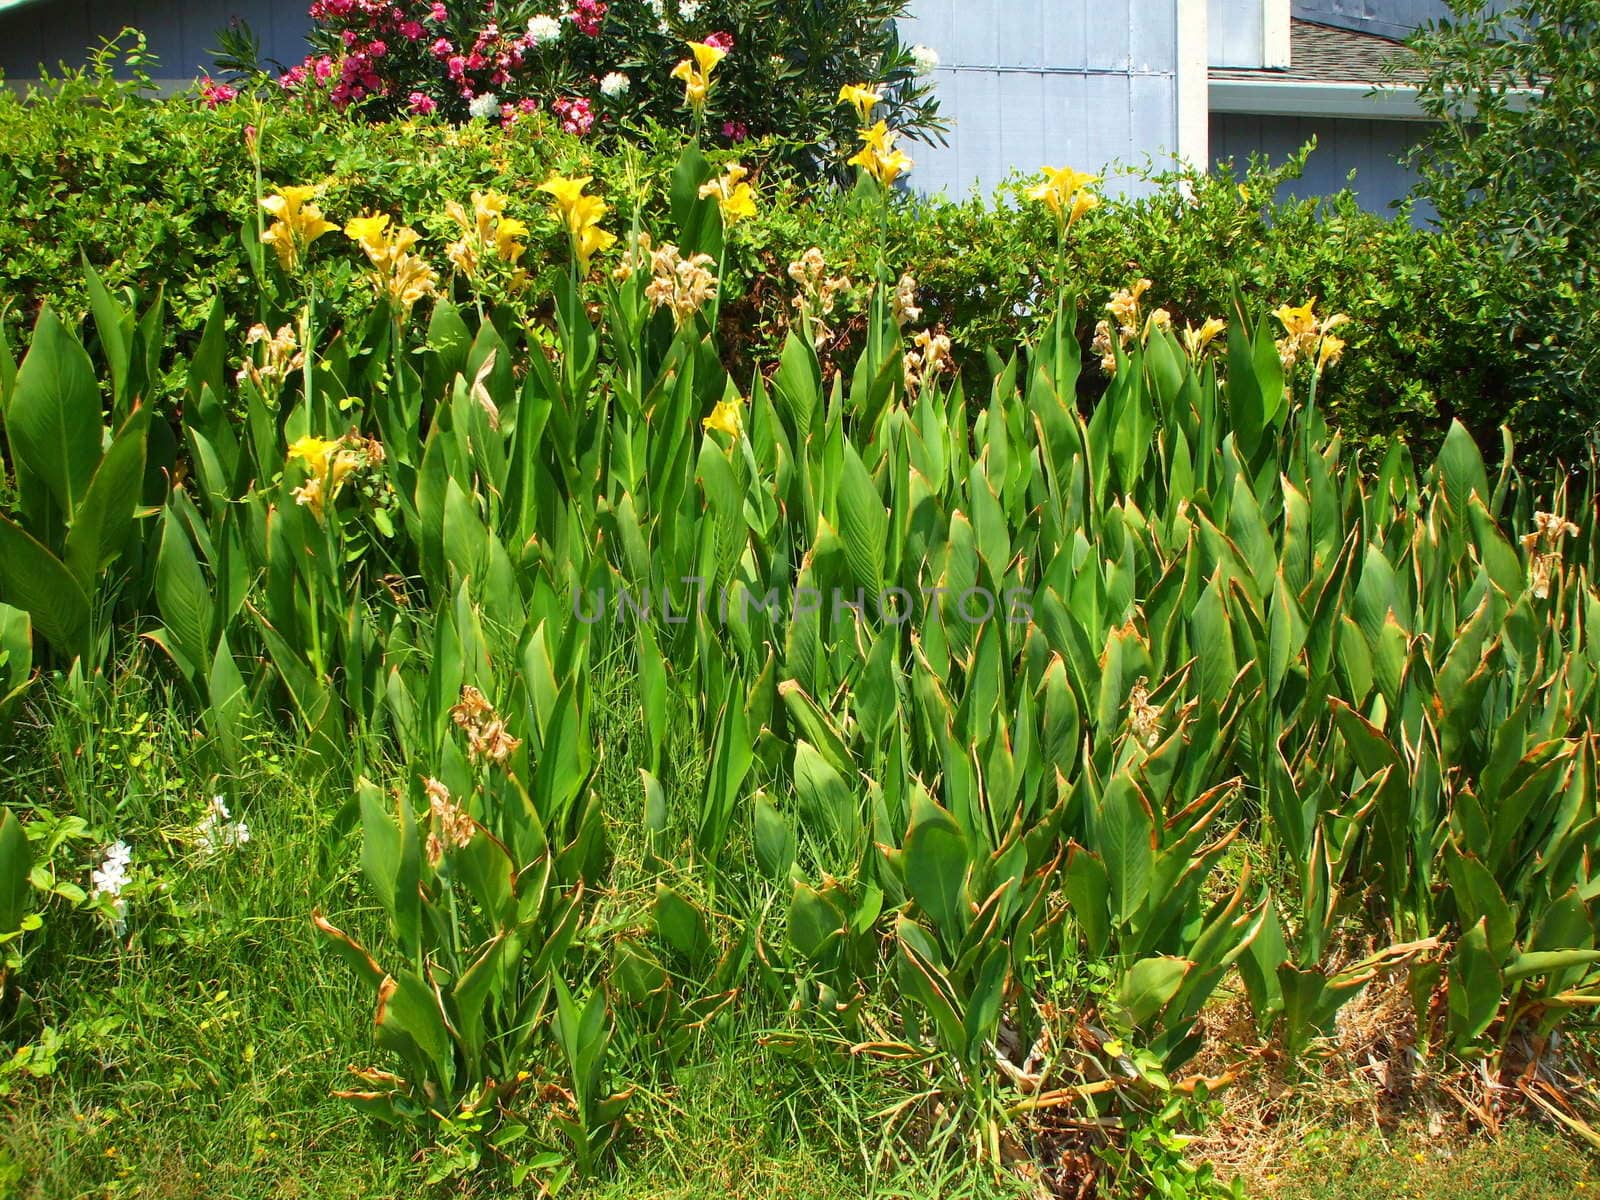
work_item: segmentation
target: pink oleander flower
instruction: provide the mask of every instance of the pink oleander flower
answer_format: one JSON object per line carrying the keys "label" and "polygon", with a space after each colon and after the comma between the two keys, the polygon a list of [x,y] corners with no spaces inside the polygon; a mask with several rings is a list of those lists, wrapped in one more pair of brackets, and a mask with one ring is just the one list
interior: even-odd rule
{"label": "pink oleander flower", "polygon": [[431,44],[430,51],[436,59],[444,60],[449,58],[455,54],[455,47],[447,38],[439,37]]}
{"label": "pink oleander flower", "polygon": [[748,127],[743,121],[729,120],[722,125],[722,135],[732,143],[740,143],[748,139],[749,135]]}
{"label": "pink oleander flower", "polygon": [[599,35],[607,12],[607,4],[602,0],[576,0],[570,16],[576,28],[586,36],[594,37]]}
{"label": "pink oleander flower", "polygon": [[430,19],[438,23],[445,22],[448,18],[448,11],[444,3],[435,3],[431,4],[430,15]]}
{"label": "pink oleander flower", "polygon": [[238,94],[236,89],[224,83],[217,82],[206,76],[201,82],[200,87],[201,98],[208,108],[214,110],[222,104],[229,103],[235,100]]}
{"label": "pink oleander flower", "polygon": [[413,42],[421,40],[425,35],[424,27],[419,23],[413,20],[408,20],[401,23],[398,28],[402,36],[408,40]]}
{"label": "pink oleander flower", "polygon": [[581,98],[562,98],[551,103],[551,110],[560,120],[563,131],[578,136],[588,135],[595,121],[589,99]]}
{"label": "pink oleander flower", "polygon": [[707,35],[703,43],[725,52],[730,52],[734,49],[735,41],[731,33],[724,31],[718,31]]}
{"label": "pink oleander flower", "polygon": [[412,91],[408,98],[410,110],[415,115],[428,115],[434,113],[438,107],[437,101],[432,97],[420,91]]}

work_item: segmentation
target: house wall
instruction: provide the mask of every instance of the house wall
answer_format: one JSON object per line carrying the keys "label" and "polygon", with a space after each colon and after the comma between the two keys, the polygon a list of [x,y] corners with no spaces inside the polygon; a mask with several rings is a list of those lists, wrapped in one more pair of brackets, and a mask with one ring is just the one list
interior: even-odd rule
{"label": "house wall", "polygon": [[[947,148],[913,144],[908,149],[917,164],[909,182],[920,192],[962,195],[975,187],[987,192],[1014,171],[1031,172],[1045,164],[1101,171],[1115,160],[1139,164],[1150,154],[1168,160],[1181,151],[1204,161],[1206,0],[916,0],[912,18],[901,21],[901,38],[908,44],[925,44],[941,55],[934,79],[942,113],[952,124]],[[1112,192],[1138,187],[1127,175],[1114,172],[1105,181]],[[1183,129],[1183,116],[1201,116],[1198,134]]]}
{"label": "house wall", "polygon": [[45,0],[0,11],[0,72],[8,79],[38,78],[41,63],[54,73],[61,62],[81,66],[87,51],[131,23],[147,34],[150,51],[158,57],[160,66],[149,73],[157,79],[191,79],[209,65],[217,34],[234,16],[245,20],[260,38],[263,56],[289,64],[300,61],[305,55],[304,34],[309,27],[308,0],[143,0],[137,5],[111,0]]}
{"label": "house wall", "polygon": [[[1423,137],[1428,127],[1422,122],[1405,121],[1261,116],[1229,113],[1211,116],[1211,154],[1214,162],[1234,161],[1236,173],[1242,173],[1252,151],[1267,154],[1275,164],[1282,161],[1315,136],[1318,142],[1301,179],[1285,183],[1279,198],[1307,198],[1335,193],[1349,186],[1362,207],[1372,212],[1389,213],[1391,203],[1406,197],[1416,177],[1397,160]],[[1432,213],[1424,209],[1413,213],[1416,223],[1424,223]]]}

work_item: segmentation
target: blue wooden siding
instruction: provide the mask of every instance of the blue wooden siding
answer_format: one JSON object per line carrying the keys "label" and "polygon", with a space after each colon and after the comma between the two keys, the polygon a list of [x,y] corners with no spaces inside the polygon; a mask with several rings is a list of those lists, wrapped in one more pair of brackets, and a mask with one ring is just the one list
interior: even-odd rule
{"label": "blue wooden siding", "polygon": [[[1391,203],[1408,195],[1415,176],[1397,160],[1427,132],[1425,123],[1407,121],[1259,116],[1227,113],[1211,116],[1211,155],[1214,162],[1233,160],[1241,173],[1252,151],[1269,155],[1274,162],[1280,162],[1315,136],[1319,147],[1309,158],[1303,178],[1285,184],[1281,196],[1304,198],[1326,195],[1351,187],[1363,209],[1388,214]],[[1423,223],[1431,214],[1420,210],[1414,218]]]}
{"label": "blue wooden siding", "polygon": [[166,79],[189,79],[208,68],[218,31],[236,17],[245,20],[261,38],[263,56],[287,63],[299,62],[305,55],[304,35],[309,25],[306,0],[142,0],[137,6],[114,0],[49,0],[0,11],[0,72],[8,79],[36,78],[43,63],[53,74],[59,63],[82,64],[86,50],[131,24],[146,32],[150,50],[161,64],[151,75]]}
{"label": "blue wooden siding", "polygon": [[[1136,162],[1177,145],[1177,35],[1175,2],[1142,0],[1061,3],[1041,0],[917,0],[913,18],[901,22],[902,40],[934,48],[942,63],[934,74],[941,110],[952,126],[947,149],[914,144],[909,151],[918,163],[910,181],[919,192],[961,195],[975,187],[987,192],[1014,171],[1030,173],[1046,163],[1099,171],[1115,160]],[[1114,189],[1128,182],[1113,178],[1107,181]]]}

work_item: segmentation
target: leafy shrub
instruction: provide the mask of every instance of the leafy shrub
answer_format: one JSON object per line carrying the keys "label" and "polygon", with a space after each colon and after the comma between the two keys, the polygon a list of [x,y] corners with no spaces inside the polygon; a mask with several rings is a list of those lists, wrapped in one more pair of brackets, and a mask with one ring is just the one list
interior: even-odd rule
{"label": "leafy shrub", "polygon": [[1411,42],[1419,66],[1427,73],[1418,98],[1433,121],[1429,138],[1414,155],[1422,176],[1417,191],[1432,203],[1454,239],[1474,248],[1467,274],[1447,270],[1435,278],[1442,293],[1464,297],[1476,292],[1500,335],[1493,351],[1520,364],[1505,399],[1517,425],[1571,461],[1600,428],[1594,397],[1600,388],[1600,297],[1595,268],[1600,250],[1600,4],[1595,0],[1522,0],[1507,4],[1452,3],[1452,18],[1424,28]]}
{"label": "leafy shrub", "polygon": [[[115,83],[106,62],[27,101],[0,94],[0,325],[14,338],[49,300],[63,315],[87,311],[78,256],[86,253],[113,292],[127,285],[148,296],[162,283],[178,336],[191,347],[218,287],[235,335],[258,319],[262,301],[239,230],[252,214],[253,198],[237,182],[253,177],[252,128],[263,182],[318,182],[327,208],[349,214],[379,207],[444,239],[443,201],[490,188],[509,195],[519,216],[537,208],[520,194],[555,171],[593,175],[602,191],[659,216],[675,156],[668,134],[616,154],[563,133],[540,114],[505,130],[476,121],[456,129],[430,120],[368,123],[247,95],[213,110],[199,97],[158,103],[133,84]],[[1164,176],[1153,195],[1108,202],[1086,217],[1068,247],[1064,279],[1080,300],[1078,336],[1086,346],[1109,293],[1143,276],[1153,281],[1152,299],[1183,324],[1226,308],[1233,287],[1261,304],[1314,296],[1352,317],[1346,365],[1323,399],[1347,437],[1380,445],[1395,432],[1426,453],[1455,418],[1491,449],[1504,422],[1520,436],[1526,470],[1549,470],[1578,456],[1572,437],[1590,419],[1576,412],[1559,438],[1530,396],[1531,350],[1506,342],[1504,317],[1511,267],[1467,232],[1432,232],[1365,213],[1348,196],[1316,203],[1266,201],[1289,165],[1271,170],[1259,163],[1245,178]],[[949,333],[969,387],[980,395],[992,370],[984,350],[1009,345],[1033,329],[1056,270],[1054,225],[1013,187],[997,202],[905,198],[888,213],[890,256],[916,276],[929,317]],[[869,268],[882,217],[851,194],[789,184],[770,169],[757,174],[759,214],[743,224],[728,267],[737,281],[724,298],[723,352],[741,369],[773,355],[793,317],[786,296],[761,282],[816,245],[833,266],[858,278]],[[369,296],[349,259],[319,280],[318,295],[344,319],[359,319]],[[552,236],[531,250],[527,264],[536,274],[551,272],[561,242]],[[848,365],[861,322],[843,320],[834,349]],[[737,151],[750,164],[760,146]],[[1089,370],[1091,395],[1104,378]]]}
{"label": "leafy shrub", "polygon": [[844,144],[854,130],[837,104],[841,86],[870,80],[886,85],[887,120],[914,136],[938,131],[937,105],[912,53],[898,42],[895,19],[906,14],[907,0],[833,0],[798,5],[749,0],[580,0],[571,7],[545,0],[498,5],[490,12],[468,0],[359,3],[354,0],[320,0],[312,5],[314,54],[282,80],[293,91],[321,87],[340,110],[354,104],[375,116],[435,113],[458,122],[474,115],[511,124],[534,110],[552,113],[565,131],[582,137],[622,132],[653,123],[680,129],[701,121],[700,112],[685,105],[685,87],[673,70],[689,57],[686,42],[709,42],[727,53],[714,71],[703,118],[707,132],[724,144],[777,138],[790,164],[816,166],[812,145]]}

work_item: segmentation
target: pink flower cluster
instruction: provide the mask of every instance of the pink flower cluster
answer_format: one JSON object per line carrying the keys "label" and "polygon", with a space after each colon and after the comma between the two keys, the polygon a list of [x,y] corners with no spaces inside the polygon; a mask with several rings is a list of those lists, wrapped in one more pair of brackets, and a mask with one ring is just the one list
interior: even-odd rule
{"label": "pink flower cluster", "polygon": [[513,125],[523,116],[537,111],[539,106],[537,101],[531,98],[525,98],[515,104],[508,103],[501,106],[501,123],[503,128],[509,128]]}
{"label": "pink flower cluster", "polygon": [[569,15],[575,27],[586,36],[596,37],[600,34],[608,8],[604,0],[576,0]]}
{"label": "pink flower cluster", "polygon": [[308,78],[314,78],[317,83],[324,83],[333,76],[336,70],[335,62],[329,55],[308,56],[303,63],[288,69],[280,76],[279,83],[286,91],[297,91]]}
{"label": "pink flower cluster", "polygon": [[731,33],[724,31],[718,31],[707,35],[704,39],[704,44],[723,51],[730,54],[735,49],[735,39]]}
{"label": "pink flower cluster", "polygon": [[[426,12],[419,12],[416,4],[398,3],[391,0],[314,0],[308,12],[315,21],[348,26],[340,31],[339,40],[344,52],[337,64],[338,79],[331,92],[335,105],[341,108],[370,96],[388,94],[388,83],[375,64],[390,55],[396,43],[419,43],[427,37],[424,21],[443,22],[450,16],[444,3],[428,4]],[[336,72],[331,57],[308,57],[304,63],[285,72],[279,82],[288,90],[297,90],[309,76],[324,83]]]}
{"label": "pink flower cluster", "polygon": [[236,89],[229,85],[215,81],[208,76],[202,79],[200,86],[201,98],[208,108],[214,110],[223,104],[230,103],[236,99],[238,94]]}
{"label": "pink flower cluster", "polygon": [[513,35],[500,29],[497,23],[489,22],[476,36],[470,48],[457,46],[445,37],[438,37],[431,44],[430,51],[434,58],[445,63],[449,77],[463,99],[469,100],[479,93],[503,87],[509,82],[514,72],[523,66],[528,55],[538,43],[530,34]]}
{"label": "pink flower cluster", "polygon": [[595,119],[589,98],[560,98],[551,104],[551,109],[560,119],[562,128],[565,132],[578,136],[586,136],[592,129]]}
{"label": "pink flower cluster", "polygon": [[[290,92],[319,84],[339,109],[380,97],[385,109],[422,117],[437,113],[457,118],[474,105],[498,113],[506,126],[546,105],[567,132],[587,135],[597,120],[597,94],[576,94],[554,100],[539,91],[543,72],[532,69],[554,52],[583,62],[597,54],[578,39],[601,39],[613,0],[565,0],[545,6],[506,5],[488,0],[309,0],[316,53],[281,75],[280,84]],[[732,47],[731,35],[716,34],[712,42]],[[599,77],[591,76],[585,92],[594,93]],[[521,13],[514,24],[504,15],[508,9]],[[554,47],[568,28],[565,45]],[[521,101],[530,91],[539,97]]]}

